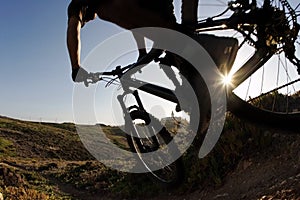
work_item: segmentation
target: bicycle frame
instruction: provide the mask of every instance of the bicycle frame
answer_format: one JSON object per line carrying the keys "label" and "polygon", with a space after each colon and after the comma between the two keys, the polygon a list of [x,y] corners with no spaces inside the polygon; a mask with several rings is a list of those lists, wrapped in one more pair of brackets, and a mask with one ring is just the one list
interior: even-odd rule
{"label": "bicycle frame", "polygon": [[[130,75],[134,73],[130,72],[131,70],[134,71],[136,70],[133,70],[139,66],[135,65],[122,75],[119,75],[119,79],[121,84],[122,89],[125,90],[123,94],[118,96],[118,100],[122,108],[124,115],[128,112],[124,102],[123,101],[124,97],[129,94],[134,94],[136,89],[144,92],[161,98],[176,104],[179,105],[179,101],[175,94],[175,91],[170,89],[140,80],[131,78]],[[272,55],[266,50],[263,49],[256,52],[237,72],[233,74],[232,83],[230,86],[227,86],[227,92],[230,92],[236,88],[240,84],[243,82],[264,64]],[[138,95],[134,95],[135,98],[140,108],[144,110],[142,103]]]}
{"label": "bicycle frame", "polygon": [[[128,79],[121,79],[121,84],[124,86],[125,84],[128,88],[126,93],[128,94],[129,88],[129,87],[133,87],[137,89],[153,95],[164,99],[174,103],[179,103],[177,98],[174,94],[174,91],[164,87],[159,86],[149,83],[140,80]],[[124,87],[122,88],[124,89]]]}

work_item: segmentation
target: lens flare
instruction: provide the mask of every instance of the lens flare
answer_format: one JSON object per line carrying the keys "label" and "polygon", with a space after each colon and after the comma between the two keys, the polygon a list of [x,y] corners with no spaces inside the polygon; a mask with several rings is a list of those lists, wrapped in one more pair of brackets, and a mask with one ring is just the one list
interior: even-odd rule
{"label": "lens flare", "polygon": [[232,75],[228,74],[229,75],[222,75],[222,83],[225,85],[230,85],[232,82]]}

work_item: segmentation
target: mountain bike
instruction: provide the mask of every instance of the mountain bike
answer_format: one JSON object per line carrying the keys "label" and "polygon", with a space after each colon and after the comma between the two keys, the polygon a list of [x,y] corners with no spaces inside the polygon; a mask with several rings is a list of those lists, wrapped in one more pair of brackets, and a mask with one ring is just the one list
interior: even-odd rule
{"label": "mountain bike", "polygon": [[[236,0],[228,3],[224,12],[215,16],[206,18],[199,21],[195,30],[188,30],[184,28],[183,32],[203,46],[212,59],[224,78],[231,77],[229,82],[223,88],[226,94],[227,110],[242,118],[269,126],[300,131],[298,124],[300,120],[299,105],[296,100],[300,95],[299,76],[300,72],[299,47],[299,34],[300,28],[299,21],[300,3],[292,6],[287,0],[276,0],[252,1]],[[91,73],[89,79],[85,82],[86,86],[102,81],[107,81],[107,86],[116,84],[122,87],[122,93],[117,98],[123,113],[127,141],[130,149],[140,161],[141,166],[161,182],[173,185],[183,180],[183,165],[180,157],[187,149],[193,139],[199,135],[203,138],[213,115],[217,110],[211,111],[212,100],[209,94],[209,89],[202,75],[188,60],[163,49],[157,49],[153,48],[145,57],[136,63],[123,67],[119,66],[111,71]],[[140,96],[140,92],[149,94],[158,98],[162,101],[172,102],[173,107],[171,117],[160,119],[145,107],[145,100]],[[171,82],[172,87],[139,79],[135,76],[143,71],[150,62],[158,63],[159,68]],[[240,53],[247,58],[243,64],[235,63]],[[126,104],[127,96],[132,96],[134,100],[131,105]],[[255,84],[255,91],[251,92],[251,83]],[[180,112],[187,118],[173,115]],[[150,153],[161,151],[158,155],[154,156]],[[191,106],[190,98],[197,102]],[[270,82],[269,78],[275,78],[275,82]],[[278,62],[273,62],[274,58],[278,58]],[[269,64],[271,68],[271,73],[268,68]],[[187,94],[186,90],[193,91]],[[238,65],[238,69],[232,69]],[[284,74],[284,78],[279,77]]]}

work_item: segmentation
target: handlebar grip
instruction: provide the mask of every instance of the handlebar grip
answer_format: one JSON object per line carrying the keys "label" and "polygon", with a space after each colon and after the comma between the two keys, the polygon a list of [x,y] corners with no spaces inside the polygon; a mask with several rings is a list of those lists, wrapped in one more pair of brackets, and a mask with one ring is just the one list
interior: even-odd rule
{"label": "handlebar grip", "polygon": [[85,87],[89,87],[89,82],[86,80],[84,80],[84,83]]}

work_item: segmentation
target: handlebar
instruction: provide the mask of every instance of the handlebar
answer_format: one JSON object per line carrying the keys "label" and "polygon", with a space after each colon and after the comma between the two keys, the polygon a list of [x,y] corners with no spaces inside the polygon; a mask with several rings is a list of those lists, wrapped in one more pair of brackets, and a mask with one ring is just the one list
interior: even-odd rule
{"label": "handlebar", "polygon": [[90,72],[87,78],[84,82],[84,84],[87,88],[89,85],[90,84],[94,84],[102,80],[103,80],[103,76],[121,76],[128,67],[129,66],[122,68],[120,67],[122,66],[117,66],[116,69],[113,70],[108,72],[98,72],[94,73]]}
{"label": "handlebar", "polygon": [[138,66],[143,66],[149,63],[154,60],[155,61],[157,61],[157,58],[165,51],[158,49],[151,49],[151,50],[148,54],[144,56],[135,63],[131,64],[130,64],[122,68],[121,66],[117,66],[114,70],[106,72],[100,72],[92,73],[92,72],[88,74],[87,80],[84,81],[84,84],[87,88],[90,84],[94,84],[102,80],[103,80],[103,76],[116,76],[119,78],[123,76],[126,72],[132,70],[132,74],[133,73],[137,72],[132,69],[138,68],[136,69],[139,70]]}

